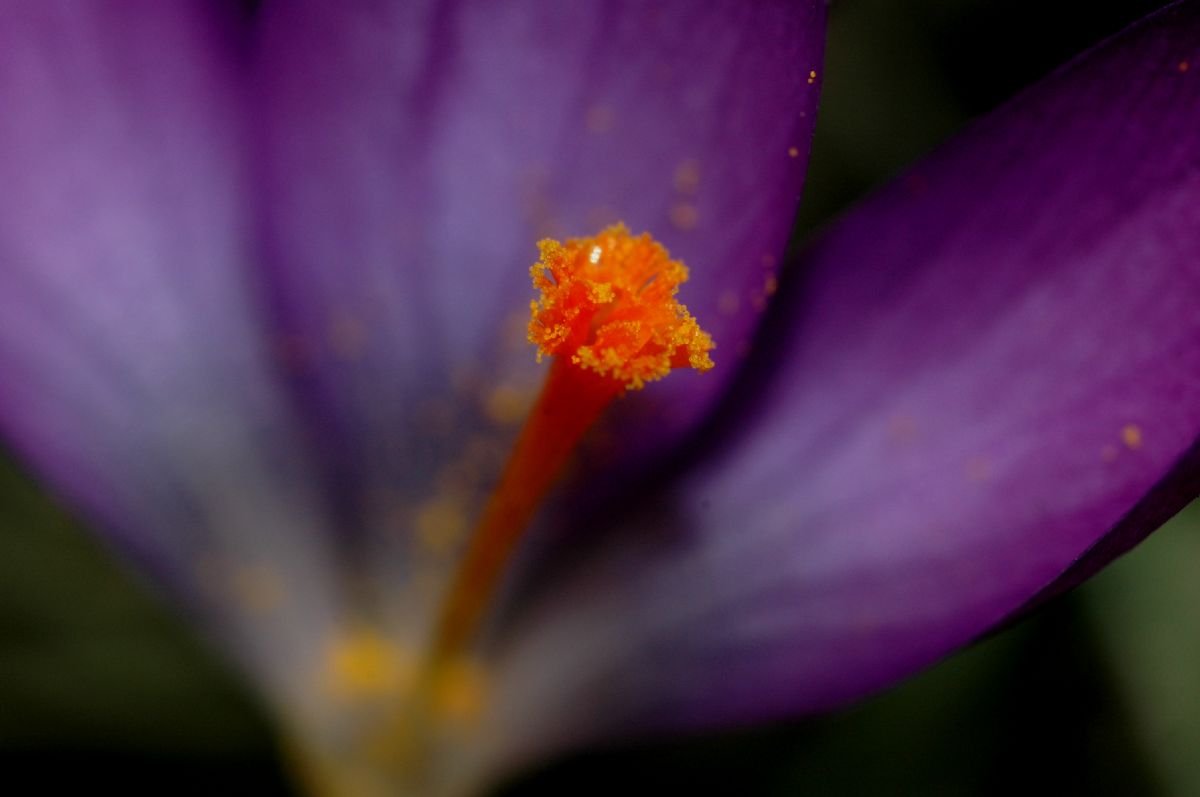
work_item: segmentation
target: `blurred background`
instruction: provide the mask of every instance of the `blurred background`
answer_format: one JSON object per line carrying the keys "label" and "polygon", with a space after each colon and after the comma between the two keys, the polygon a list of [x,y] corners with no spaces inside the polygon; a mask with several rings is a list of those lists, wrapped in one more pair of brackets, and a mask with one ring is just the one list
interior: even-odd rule
{"label": "blurred background", "polygon": [[[554,762],[498,789],[506,797],[648,791],[767,795],[821,794],[980,795],[1023,793],[1200,795],[1200,509],[1193,507],[1088,584],[1018,625],[942,663],[898,688],[834,715],[764,728],[585,754]],[[222,664],[11,461],[0,455],[0,769],[13,784],[30,775],[42,794],[56,794],[79,785],[124,793],[293,795],[277,755],[273,730],[254,698]],[[797,234],[799,240],[961,127],[1091,45],[1164,3],[1145,0],[833,0],[820,123]]]}

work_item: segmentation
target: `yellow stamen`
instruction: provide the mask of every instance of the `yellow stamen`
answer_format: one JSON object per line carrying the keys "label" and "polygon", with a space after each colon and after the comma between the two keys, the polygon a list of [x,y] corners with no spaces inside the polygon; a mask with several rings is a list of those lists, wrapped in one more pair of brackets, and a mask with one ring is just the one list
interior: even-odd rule
{"label": "yellow stamen", "polygon": [[415,672],[414,661],[407,651],[374,629],[364,627],[354,629],[345,636],[331,641],[326,670],[328,691],[335,697],[349,702],[369,700],[400,693],[410,682]]}
{"label": "yellow stamen", "polygon": [[521,536],[582,437],[614,398],[664,376],[674,368],[711,369],[712,340],[675,298],[680,284],[687,280],[687,269],[647,234],[633,237],[623,225],[616,225],[591,238],[540,242],[541,260],[530,269],[534,285],[542,294],[531,306],[529,340],[538,346],[538,356],[556,357],[544,385],[472,537],[442,610],[433,645],[433,662],[453,661],[471,642],[498,581]]}
{"label": "yellow stamen", "polygon": [[[688,272],[648,235],[633,236],[622,226],[614,226],[589,239],[540,242],[541,258],[530,272],[541,297],[533,303],[528,335],[542,356],[555,358],[498,481],[471,535],[440,610],[429,649],[416,659],[371,625],[361,624],[330,644],[323,672],[326,693],[360,714],[367,727],[335,742],[330,750],[312,750],[306,770],[316,785],[348,794],[386,794],[385,785],[394,775],[420,793],[442,776],[454,777],[438,760],[439,749],[449,741],[458,742],[476,731],[488,705],[489,673],[474,647],[495,590],[522,535],[582,438],[613,399],[681,367],[709,370],[712,340],[674,297]],[[430,551],[452,548],[459,532],[469,528],[453,490],[404,513]],[[521,396],[499,387],[493,396],[497,417],[507,422]],[[381,700],[394,707],[383,716],[372,710]]]}

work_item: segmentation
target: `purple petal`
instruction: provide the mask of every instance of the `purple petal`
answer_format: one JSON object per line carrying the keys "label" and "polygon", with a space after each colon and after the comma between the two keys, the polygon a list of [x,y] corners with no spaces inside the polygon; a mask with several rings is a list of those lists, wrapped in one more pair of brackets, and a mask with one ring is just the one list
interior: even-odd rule
{"label": "purple petal", "polygon": [[[234,27],[209,2],[39,2],[5,3],[0,19],[0,276],[0,430],[35,469],[182,596],[229,614],[225,631],[271,642],[249,655],[296,656],[306,633],[319,631],[324,608],[311,489],[271,369],[251,288],[241,100],[236,91]],[[294,601],[294,625],[278,622],[263,631],[264,617],[244,610],[266,587],[280,600]]]}
{"label": "purple petal", "polygon": [[430,492],[432,476],[463,456],[470,435],[504,450],[513,431],[487,417],[496,389],[520,396],[535,390],[541,374],[523,334],[532,292],[527,275],[540,237],[590,235],[615,219],[652,232],[693,268],[684,298],[705,324],[713,327],[727,362],[722,375],[695,382],[687,375],[646,393],[687,406],[672,418],[685,424],[733,373],[734,354],[753,322],[755,303],[788,236],[806,160],[817,92],[825,9],[822,2],[625,3],[591,0],[571,3],[280,3],[266,11],[262,75],[269,253],[280,289],[279,304],[299,351],[298,368],[349,472],[387,503],[399,488],[417,501]]}
{"label": "purple petal", "polygon": [[781,298],[779,322],[758,366],[775,368],[766,390],[738,404],[740,428],[669,490],[643,505],[618,536],[531,611],[511,635],[497,716],[528,730],[506,741],[509,749],[534,748],[549,733],[678,729],[786,716],[833,707],[910,674],[1004,620],[1115,528],[1141,537],[1196,494],[1200,403],[1200,50],[1200,1],[1175,5],[1099,48],[975,127],[839,223],[808,252]]}

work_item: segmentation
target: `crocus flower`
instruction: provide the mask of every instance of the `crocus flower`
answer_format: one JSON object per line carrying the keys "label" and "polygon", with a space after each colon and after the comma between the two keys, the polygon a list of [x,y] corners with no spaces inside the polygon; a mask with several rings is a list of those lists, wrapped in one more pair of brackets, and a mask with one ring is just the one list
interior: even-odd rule
{"label": "crocus flower", "polygon": [[[0,6],[0,426],[13,448],[165,589],[247,672],[278,712],[315,784],[351,794],[453,791],[560,749],[620,736],[690,730],[825,710],[890,684],[1075,583],[1136,542],[1197,493],[1200,369],[1200,1],[1178,2],[1081,58],[970,129],[824,233],[775,281],[802,177],[819,82],[825,4],[818,2],[268,3],[249,21],[212,2],[70,3],[41,0]],[[429,636],[473,524],[495,483],[542,374],[521,342],[536,240],[590,235],[616,221],[652,233],[692,269],[684,299],[717,344],[711,373],[678,373],[613,403],[578,464],[540,512],[469,635],[471,654],[424,682]]]}

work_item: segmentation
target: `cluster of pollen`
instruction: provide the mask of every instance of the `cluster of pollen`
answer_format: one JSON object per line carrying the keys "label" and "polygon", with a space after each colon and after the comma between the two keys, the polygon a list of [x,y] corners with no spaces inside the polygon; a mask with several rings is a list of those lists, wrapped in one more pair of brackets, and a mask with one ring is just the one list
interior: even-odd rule
{"label": "cluster of pollen", "polygon": [[542,293],[540,299],[531,303],[532,317],[528,328],[530,341],[538,346],[539,356],[566,355],[574,364],[620,382],[627,388],[636,389],[663,377],[674,368],[690,367],[702,372],[714,366],[709,354],[715,344],[675,296],[689,274],[684,264],[671,260],[666,250],[646,233],[635,237],[620,223],[589,238],[539,242],[541,260],[530,269],[534,287]]}

